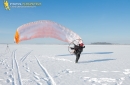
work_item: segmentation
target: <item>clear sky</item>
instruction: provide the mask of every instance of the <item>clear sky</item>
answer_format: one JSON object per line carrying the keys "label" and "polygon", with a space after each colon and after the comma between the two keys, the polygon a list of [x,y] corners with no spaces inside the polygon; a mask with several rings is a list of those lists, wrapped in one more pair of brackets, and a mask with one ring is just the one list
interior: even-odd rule
{"label": "clear sky", "polygon": [[[14,3],[33,2],[39,2],[43,5],[32,8],[13,8],[12,7],[10,11],[5,10],[3,3],[3,0],[0,0],[0,43],[14,43],[14,36],[16,29],[20,26],[29,22],[41,20],[50,20],[58,23],[72,30],[79,35],[80,35],[84,42],[84,43],[89,44],[92,42],[108,42],[113,43],[130,44],[130,0],[8,0],[9,3]],[[36,39],[22,42],[23,43],[50,43],[54,42],[55,43],[59,42],[59,40],[53,39],[44,38],[40,39]]]}

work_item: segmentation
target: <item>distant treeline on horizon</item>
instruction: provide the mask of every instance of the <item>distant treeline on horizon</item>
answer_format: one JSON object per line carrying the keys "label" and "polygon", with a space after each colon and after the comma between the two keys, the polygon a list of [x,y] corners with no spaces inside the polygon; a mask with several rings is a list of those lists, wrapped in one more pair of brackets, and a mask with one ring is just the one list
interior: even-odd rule
{"label": "distant treeline on horizon", "polygon": [[90,44],[94,45],[113,45],[113,43],[103,42],[95,42]]}

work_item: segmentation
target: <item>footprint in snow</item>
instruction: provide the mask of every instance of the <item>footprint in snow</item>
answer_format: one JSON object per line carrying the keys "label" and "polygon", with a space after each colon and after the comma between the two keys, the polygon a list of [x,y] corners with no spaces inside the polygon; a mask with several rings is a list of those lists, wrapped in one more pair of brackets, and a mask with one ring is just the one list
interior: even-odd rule
{"label": "footprint in snow", "polygon": [[76,71],[71,71],[70,69],[67,69],[62,71],[64,73],[74,73]]}
{"label": "footprint in snow", "polygon": [[37,82],[37,85],[42,85],[42,83],[41,82]]}
{"label": "footprint in snow", "polygon": [[29,69],[29,67],[26,67],[26,69]]}
{"label": "footprint in snow", "polygon": [[13,81],[11,79],[7,79],[6,81],[7,83],[11,83]]}
{"label": "footprint in snow", "polygon": [[36,75],[40,75],[36,72],[32,72]]}
{"label": "footprint in snow", "polygon": [[33,77],[37,80],[39,80],[41,79],[37,76],[35,76]]}
{"label": "footprint in snow", "polygon": [[6,68],[9,68],[9,66],[10,65],[6,64]]}
{"label": "footprint in snow", "polygon": [[7,72],[3,73],[6,75],[9,73]]}
{"label": "footprint in snow", "polygon": [[9,69],[9,71],[12,71],[14,69]]}
{"label": "footprint in snow", "polygon": [[10,78],[13,78],[13,75],[9,75]]}
{"label": "footprint in snow", "polygon": [[43,80],[48,82],[49,81],[51,80],[48,78],[42,78]]}
{"label": "footprint in snow", "polygon": [[28,69],[25,70],[28,72],[30,72],[30,70]]}
{"label": "footprint in snow", "polygon": [[30,72],[30,71],[29,67],[26,67],[26,71],[29,72]]}

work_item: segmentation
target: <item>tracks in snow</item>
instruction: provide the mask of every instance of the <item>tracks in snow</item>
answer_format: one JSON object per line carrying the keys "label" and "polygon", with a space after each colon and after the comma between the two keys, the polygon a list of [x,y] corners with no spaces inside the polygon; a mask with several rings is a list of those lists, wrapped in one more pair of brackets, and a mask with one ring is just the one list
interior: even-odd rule
{"label": "tracks in snow", "polygon": [[16,59],[16,52],[15,54],[16,50],[14,50],[12,54],[13,58],[12,59],[12,66],[14,79],[12,80],[14,80],[13,85],[23,85],[21,79],[21,75],[19,70],[19,66]]}
{"label": "tracks in snow", "polygon": [[23,62],[28,56],[32,51],[32,50],[29,52],[20,59],[20,61],[22,61]]}
{"label": "tracks in snow", "polygon": [[[53,78],[47,70],[42,64],[39,60],[37,56],[35,57],[33,57],[33,59],[29,57],[29,56],[33,50],[28,51],[22,56],[17,56],[17,52],[19,55],[19,51],[18,52],[16,48],[15,50],[12,51],[10,56],[9,58],[10,60],[6,62],[8,62],[12,65],[6,66],[6,65],[5,63],[5,67],[8,67],[4,73],[4,76],[5,74],[7,78],[5,79],[7,80],[3,79],[0,79],[0,83],[3,82],[2,84],[4,85],[6,83],[9,85],[30,85],[28,84],[37,85],[43,85],[41,84],[48,85],[56,85],[56,84]],[[27,72],[26,69],[27,69],[31,70]],[[5,83],[2,81],[7,81]],[[20,54],[24,54],[22,53],[20,53]],[[33,67],[35,66],[36,68]],[[28,58],[30,59],[27,59]],[[22,74],[23,73],[25,74]]]}
{"label": "tracks in snow", "polygon": [[43,66],[40,62],[36,57],[35,55],[35,59],[36,58],[38,64],[44,73],[45,73],[46,77],[48,77],[50,80],[50,82],[47,81],[48,85],[56,85],[56,84],[53,79],[48,72],[44,66],[43,68]]}
{"label": "tracks in snow", "polygon": [[[11,55],[12,57],[12,73],[13,77],[11,78],[13,78],[12,85],[23,85],[22,81],[23,79],[22,80],[21,75],[18,63],[16,59],[16,50],[14,50]],[[35,59],[37,63],[38,67],[40,67],[41,71],[46,75],[42,77],[45,77],[43,78],[47,83],[49,85],[56,85],[56,84],[51,76],[48,72],[46,68],[42,65],[38,59],[38,58],[35,57]],[[22,62],[26,61],[25,60],[32,51],[31,49],[31,51],[24,55],[20,60]],[[37,83],[38,85],[38,82]]]}

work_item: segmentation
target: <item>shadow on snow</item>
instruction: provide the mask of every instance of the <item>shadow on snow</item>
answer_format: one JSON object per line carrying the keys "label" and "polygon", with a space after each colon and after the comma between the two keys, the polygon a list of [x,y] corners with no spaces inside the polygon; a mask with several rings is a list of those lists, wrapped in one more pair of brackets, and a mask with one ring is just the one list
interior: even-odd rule
{"label": "shadow on snow", "polygon": [[[94,52],[90,53],[81,53],[81,55],[88,54],[112,54],[114,52]],[[75,54],[64,54],[62,55],[56,55],[59,56],[70,56]]]}
{"label": "shadow on snow", "polygon": [[84,54],[112,54],[114,52],[93,52],[91,53],[81,53]]}
{"label": "shadow on snow", "polygon": [[98,59],[96,60],[85,61],[81,61],[78,63],[88,63],[99,62],[108,61],[115,60],[117,59]]}

